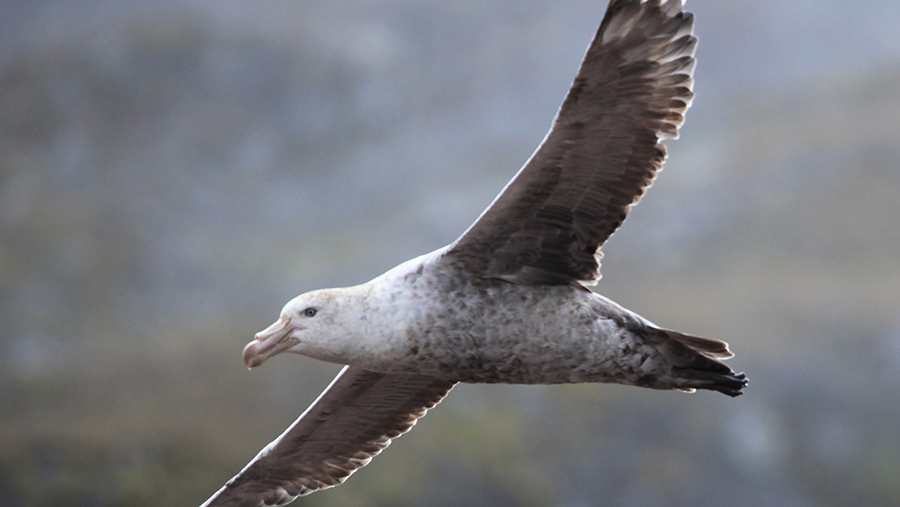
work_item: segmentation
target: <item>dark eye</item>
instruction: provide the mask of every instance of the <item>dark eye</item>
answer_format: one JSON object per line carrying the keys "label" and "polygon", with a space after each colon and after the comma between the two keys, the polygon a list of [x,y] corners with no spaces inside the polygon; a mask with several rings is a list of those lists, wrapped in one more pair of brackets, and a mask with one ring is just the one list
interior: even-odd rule
{"label": "dark eye", "polygon": [[303,311],[304,316],[309,317],[313,317],[317,314],[317,309],[315,308],[308,308]]}

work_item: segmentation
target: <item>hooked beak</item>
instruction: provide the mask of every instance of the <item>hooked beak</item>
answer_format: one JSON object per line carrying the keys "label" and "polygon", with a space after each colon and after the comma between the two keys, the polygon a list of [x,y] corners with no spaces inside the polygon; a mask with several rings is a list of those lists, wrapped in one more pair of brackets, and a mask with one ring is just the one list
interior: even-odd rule
{"label": "hooked beak", "polygon": [[282,352],[296,345],[301,341],[288,335],[296,328],[289,326],[290,320],[287,316],[282,316],[276,322],[264,330],[256,334],[254,340],[247,344],[243,350],[243,360],[249,369],[260,365],[269,358]]}

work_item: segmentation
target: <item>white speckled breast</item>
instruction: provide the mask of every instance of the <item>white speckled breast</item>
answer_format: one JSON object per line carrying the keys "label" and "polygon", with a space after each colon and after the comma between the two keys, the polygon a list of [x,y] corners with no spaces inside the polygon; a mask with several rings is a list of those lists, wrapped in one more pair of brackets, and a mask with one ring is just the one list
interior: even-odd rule
{"label": "white speckled breast", "polygon": [[439,251],[407,262],[373,280],[368,311],[370,320],[377,319],[384,347],[390,343],[390,350],[383,348],[376,354],[360,359],[365,367],[380,371],[414,371],[465,382],[520,383],[618,382],[635,383],[637,378],[649,373],[658,374],[660,367],[667,369],[656,350],[642,339],[643,334],[650,332],[647,321],[599,295],[574,286],[522,286],[498,280],[462,276],[447,263],[435,261],[441,257]]}

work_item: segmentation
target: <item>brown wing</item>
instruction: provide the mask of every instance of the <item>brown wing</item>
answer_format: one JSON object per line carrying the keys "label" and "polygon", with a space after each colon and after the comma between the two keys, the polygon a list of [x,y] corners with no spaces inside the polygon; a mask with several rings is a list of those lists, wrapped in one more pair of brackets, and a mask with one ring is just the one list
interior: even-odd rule
{"label": "brown wing", "polygon": [[429,376],[413,374],[383,374],[346,366],[313,404],[279,437],[263,449],[244,469],[200,507],[256,507],[285,505],[297,497],[340,484],[355,471],[364,466],[395,439],[413,427],[418,419],[445,397],[455,383]]}
{"label": "brown wing", "polygon": [[600,246],[616,230],[661,169],[667,152],[659,139],[676,138],[693,95],[691,90],[696,38],[692,36],[693,14],[681,11],[681,0],[611,0],[606,14],[570,90],[541,146],[478,220],[449,248],[450,258],[461,262],[465,269],[481,277],[498,278],[525,285],[548,284],[596,283],[600,276]]}

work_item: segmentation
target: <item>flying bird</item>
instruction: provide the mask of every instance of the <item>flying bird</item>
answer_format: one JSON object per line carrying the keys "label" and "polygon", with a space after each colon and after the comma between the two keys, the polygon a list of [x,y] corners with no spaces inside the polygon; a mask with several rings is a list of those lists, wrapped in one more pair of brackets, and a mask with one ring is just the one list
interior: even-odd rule
{"label": "flying bird", "polygon": [[314,403],[284,432],[203,505],[252,507],[284,505],[303,495],[341,484],[440,402],[457,382],[536,384],[604,382],[683,391],[712,390],[737,397],[748,382],[721,361],[732,356],[726,343],[662,328],[587,288],[600,280],[600,249],[655,179],[667,155],[661,140],[676,138],[692,99],[695,38],[692,33],[693,14],[682,11],[682,0],[612,0],[548,134],[532,156],[470,228],[450,245],[406,262],[359,286],[311,291],[288,302],[276,322],[256,335],[243,351],[244,362],[251,368],[284,351],[346,365]]}

